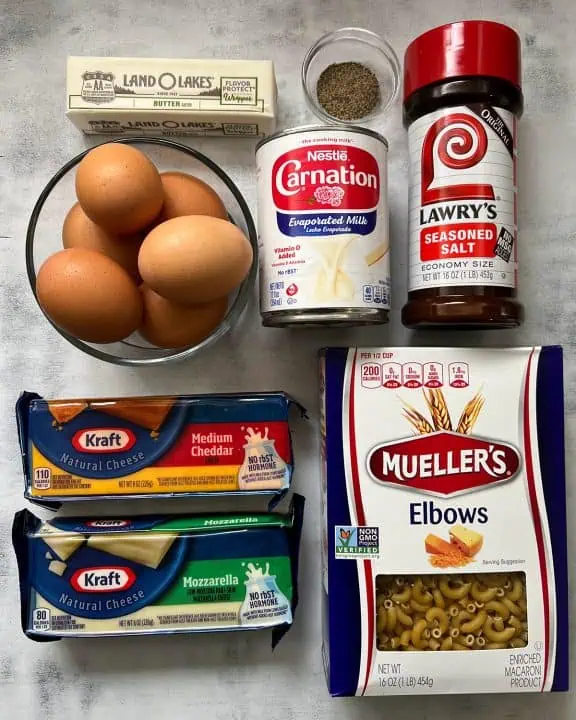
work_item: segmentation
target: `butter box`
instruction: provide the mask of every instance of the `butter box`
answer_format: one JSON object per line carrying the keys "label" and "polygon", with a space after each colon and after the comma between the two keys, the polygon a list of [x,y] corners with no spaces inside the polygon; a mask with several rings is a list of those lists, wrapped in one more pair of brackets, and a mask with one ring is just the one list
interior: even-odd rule
{"label": "butter box", "polygon": [[46,400],[34,393],[24,393],[18,401],[16,411],[25,478],[25,497],[38,504],[54,508],[67,501],[110,498],[174,497],[222,494],[266,494],[277,502],[289,489],[294,468],[289,420],[294,401],[284,393],[261,393],[94,399]]}
{"label": "butter box", "polygon": [[561,347],[487,349],[367,347],[328,349],[321,354],[323,489],[324,658],[329,691],[333,696],[402,694],[546,692],[568,689],[568,608],[562,360]]}
{"label": "butter box", "polygon": [[100,134],[177,137],[196,136],[258,137],[272,133],[276,128],[277,94],[273,62],[267,61],[226,60],[213,58],[197,59],[124,58],[104,57],[69,57],[67,64],[67,83],[66,114],[75,126],[88,135]]}
{"label": "butter box", "polygon": [[189,633],[210,631],[272,629],[274,645],[291,626],[298,599],[297,588],[298,555],[305,499],[294,494],[290,512],[286,514],[268,513],[90,518],[58,517],[46,523],[25,509],[15,515],[13,527],[13,542],[17,557],[20,578],[22,628],[28,637],[37,640],[56,640],[61,638]]}

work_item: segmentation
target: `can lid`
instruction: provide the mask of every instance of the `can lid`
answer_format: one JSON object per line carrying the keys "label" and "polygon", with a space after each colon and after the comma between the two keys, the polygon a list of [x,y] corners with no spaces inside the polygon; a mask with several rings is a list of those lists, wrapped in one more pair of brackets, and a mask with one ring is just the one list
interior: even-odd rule
{"label": "can lid", "polygon": [[404,101],[416,90],[433,83],[464,76],[483,76],[501,78],[521,88],[521,49],[519,35],[511,28],[498,22],[470,20],[451,23],[430,30],[415,39],[407,48],[404,59]]}

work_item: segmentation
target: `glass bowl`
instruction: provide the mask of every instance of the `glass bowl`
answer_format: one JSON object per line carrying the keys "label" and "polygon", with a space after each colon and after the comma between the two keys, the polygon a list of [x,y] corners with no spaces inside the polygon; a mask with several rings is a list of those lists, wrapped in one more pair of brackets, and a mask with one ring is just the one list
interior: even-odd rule
{"label": "glass bowl", "polygon": [[[230,297],[229,306],[225,318],[203,341],[190,347],[169,350],[156,347],[150,344],[137,333],[122,341],[103,345],[85,342],[70,335],[58,327],[46,316],[59,333],[74,346],[96,358],[120,365],[131,366],[150,366],[190,358],[214,343],[238,323],[250,296],[256,279],[258,246],[255,226],[249,209],[238,188],[228,175],[215,163],[199,152],[185,145],[163,138],[121,138],[105,142],[114,142],[135,145],[141,148],[161,172],[173,170],[185,172],[203,179],[220,195],[229,215],[229,219],[245,233],[253,248],[254,259],[248,275],[240,286]],[[62,249],[62,226],[67,213],[76,201],[73,170],[91,148],[89,148],[65,164],[49,181],[34,206],[27,229],[26,242],[26,262],[29,281],[36,300],[36,279],[39,268],[50,255]]]}
{"label": "glass bowl", "polygon": [[[394,50],[385,40],[375,33],[361,28],[350,27],[340,29],[322,36],[309,50],[303,62],[301,76],[304,93],[308,105],[314,114],[325,122],[344,126],[364,124],[371,121],[388,110],[398,96],[400,80],[400,65]],[[319,103],[316,90],[319,77],[326,68],[334,63],[356,62],[366,66],[377,76],[380,89],[380,100],[372,112],[362,117],[349,120],[343,120],[328,113]]]}

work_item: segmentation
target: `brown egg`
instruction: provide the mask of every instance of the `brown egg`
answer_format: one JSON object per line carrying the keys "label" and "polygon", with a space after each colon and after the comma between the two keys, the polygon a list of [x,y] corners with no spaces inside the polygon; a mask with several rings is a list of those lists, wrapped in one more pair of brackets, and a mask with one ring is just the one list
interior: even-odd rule
{"label": "brown egg", "polygon": [[163,348],[181,348],[197,344],[206,338],[222,321],[226,313],[228,305],[227,297],[220,298],[203,304],[185,306],[173,303],[159,295],[145,285],[140,288],[144,303],[144,314],[140,332],[144,338],[154,345]]}
{"label": "brown egg", "polygon": [[202,215],[215,217],[227,220],[228,215],[223,203],[217,193],[205,182],[191,175],[180,172],[166,172],[161,174],[161,179],[164,192],[164,204],[159,217],[160,222],[177,217],[191,215]]}
{"label": "brown egg", "polygon": [[130,145],[115,143],[109,143],[98,146],[86,154],[78,166],[76,174],[76,193],[83,210],[91,220],[114,234],[131,234],[143,229],[147,226],[158,216],[164,199],[161,178],[156,168],[144,153]]}
{"label": "brown egg", "polygon": [[240,229],[228,221],[211,217],[196,215],[170,219],[154,228],[145,238],[139,253],[139,272],[145,283],[154,291],[173,302],[184,304],[195,304],[207,302],[227,295],[243,281],[251,268],[253,253],[249,240]]}
{"label": "brown egg", "polygon": [[139,281],[138,266],[138,252],[143,239],[142,234],[137,234],[120,236],[111,234],[91,221],[77,202],[68,213],[63,225],[62,236],[64,248],[79,247],[99,252],[109,257],[123,267],[137,283]]}
{"label": "brown egg", "polygon": [[141,323],[143,304],[138,287],[123,268],[103,254],[82,248],[69,248],[54,254],[45,261],[38,273],[36,287],[38,301],[45,312],[56,325],[71,335],[87,342],[106,343],[122,340],[136,330]]}

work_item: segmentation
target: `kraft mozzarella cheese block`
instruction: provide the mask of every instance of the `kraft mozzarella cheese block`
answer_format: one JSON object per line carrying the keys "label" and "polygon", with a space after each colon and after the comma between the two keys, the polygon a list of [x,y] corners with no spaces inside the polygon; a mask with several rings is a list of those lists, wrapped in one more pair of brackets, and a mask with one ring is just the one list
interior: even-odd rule
{"label": "kraft mozzarella cheese block", "polygon": [[47,400],[34,393],[23,393],[18,401],[16,411],[25,477],[25,497],[38,504],[55,507],[65,502],[101,498],[175,497],[211,494],[269,494],[276,503],[289,489],[294,465],[289,420],[295,402],[283,393],[263,393],[57,400]]}
{"label": "kraft mozzarella cheese block", "polygon": [[[45,523],[25,509],[16,514],[13,527],[13,541],[19,566],[23,631],[34,640],[48,640],[73,637],[140,635],[273,628],[273,641],[277,642],[292,623],[297,602],[297,568],[304,499],[295,494],[289,514],[261,513],[182,516],[144,516],[133,518],[57,518]],[[70,540],[64,559],[54,558],[52,539],[56,535]],[[48,525],[55,532],[45,532]]]}

